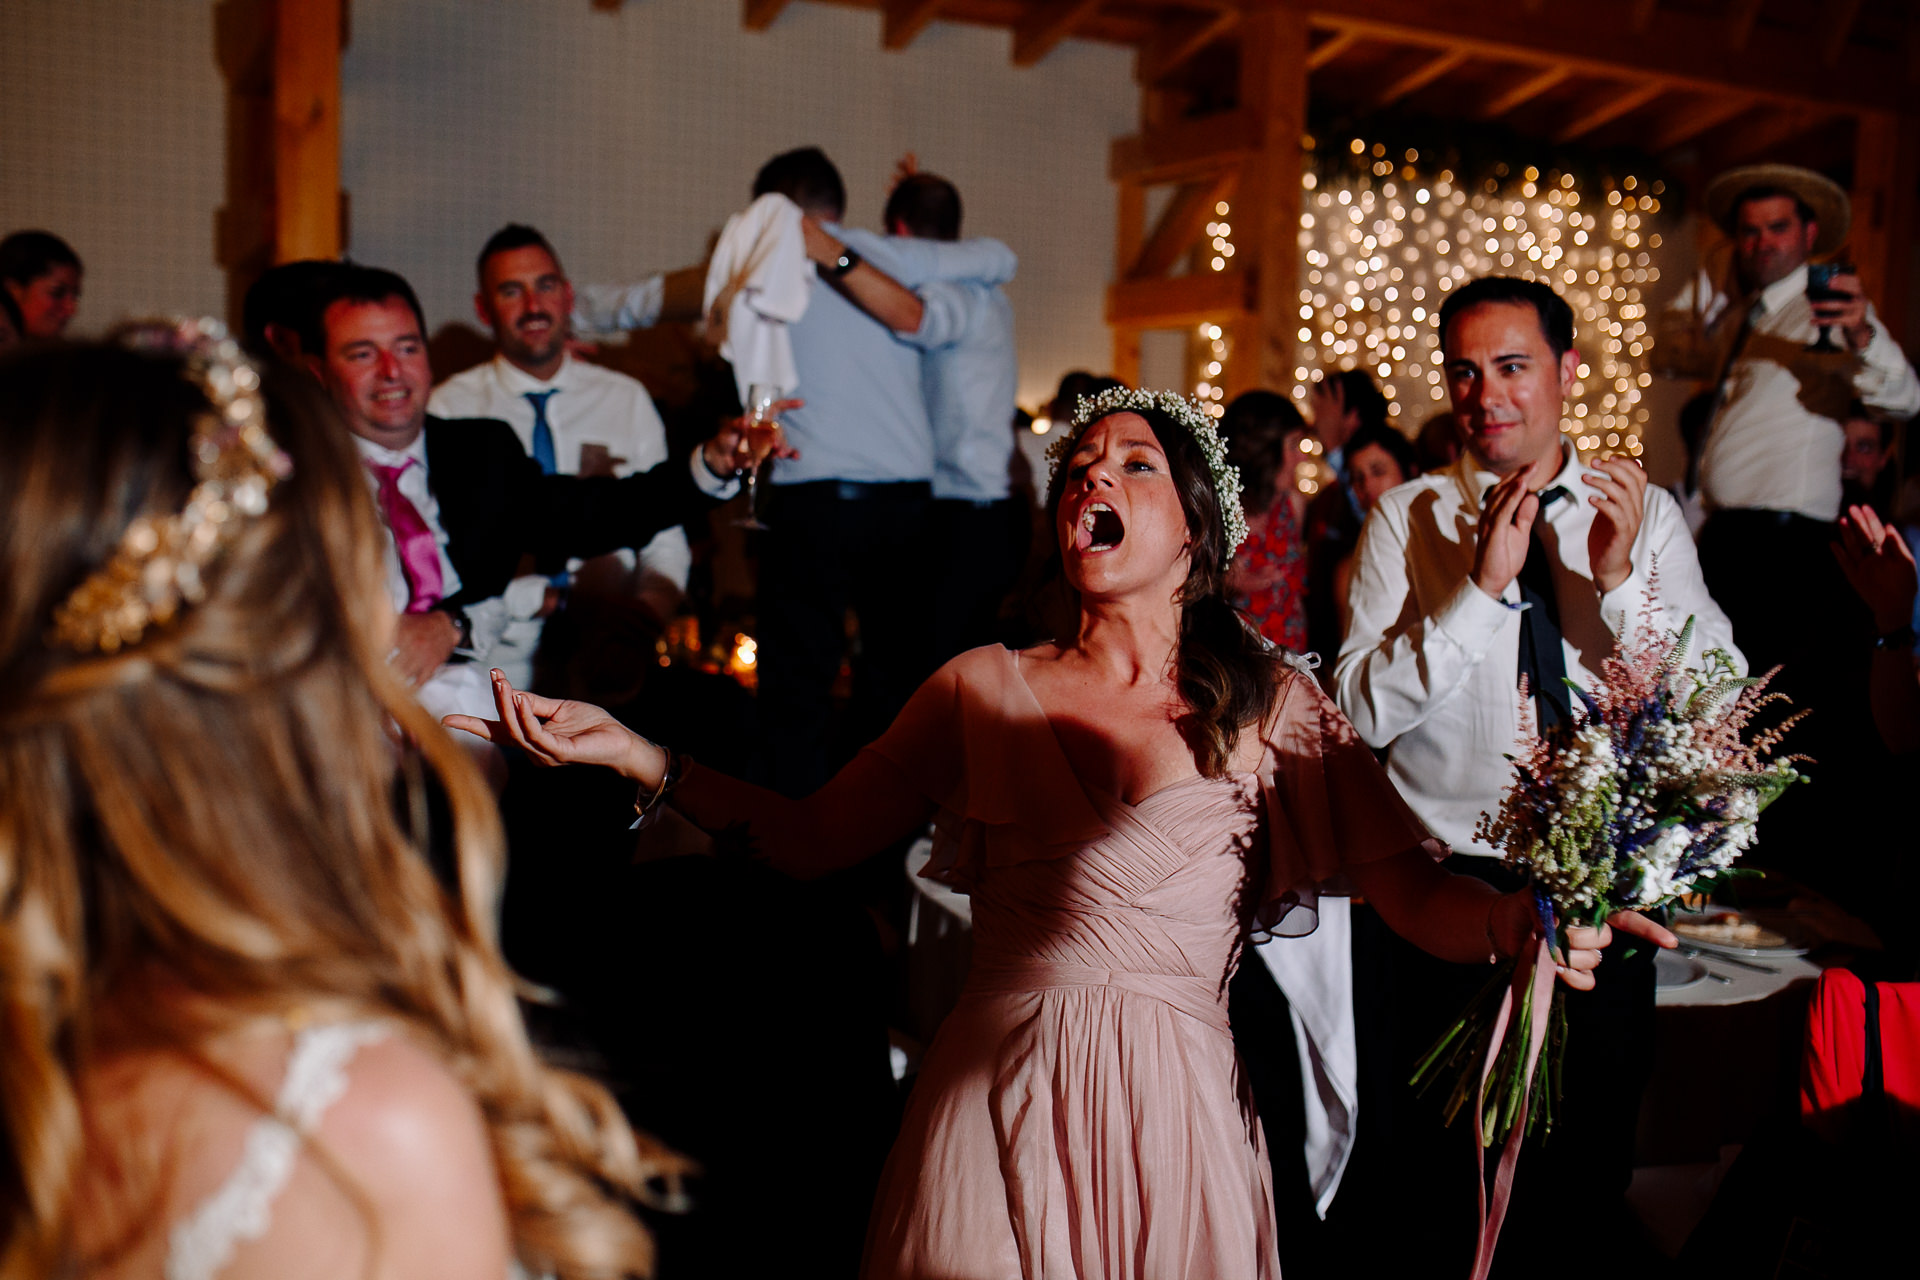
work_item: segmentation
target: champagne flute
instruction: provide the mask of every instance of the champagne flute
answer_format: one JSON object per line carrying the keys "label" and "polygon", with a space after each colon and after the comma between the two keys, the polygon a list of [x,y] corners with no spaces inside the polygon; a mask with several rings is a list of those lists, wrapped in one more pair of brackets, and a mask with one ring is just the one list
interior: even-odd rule
{"label": "champagne flute", "polygon": [[746,408],[747,429],[743,434],[735,459],[746,469],[747,509],[745,516],[734,522],[739,527],[762,530],[770,528],[759,517],[758,490],[759,472],[781,438],[781,425],[771,409],[779,397],[779,388],[769,384],[751,384],[748,389]]}
{"label": "champagne flute", "polygon": [[[1833,288],[1831,282],[1835,276],[1851,274],[1856,270],[1852,264],[1835,262],[1808,264],[1806,295],[1810,302],[1844,302],[1850,300],[1853,295],[1843,290]],[[1818,325],[1818,339],[1806,346],[1806,350],[1816,352],[1838,352],[1844,349],[1830,337],[1830,324]]]}

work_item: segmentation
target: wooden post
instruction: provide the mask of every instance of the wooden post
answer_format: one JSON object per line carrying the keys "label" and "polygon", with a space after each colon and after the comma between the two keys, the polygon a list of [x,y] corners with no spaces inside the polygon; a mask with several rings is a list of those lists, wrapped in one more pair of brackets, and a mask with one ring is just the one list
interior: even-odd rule
{"label": "wooden post", "polygon": [[228,84],[227,129],[227,199],[216,215],[216,257],[228,274],[229,319],[238,326],[244,293],[269,265],[305,258],[336,258],[344,248],[345,232],[340,181],[340,57],[344,39],[345,0],[222,0],[215,11],[217,56]]}
{"label": "wooden post", "polygon": [[337,257],[343,248],[340,179],[340,118],[343,0],[277,0],[273,66],[273,102],[275,189],[274,262]]}
{"label": "wooden post", "polygon": [[1870,299],[1895,340],[1905,342],[1916,330],[1909,292],[1914,237],[1920,233],[1920,220],[1916,220],[1916,172],[1920,172],[1920,116],[1865,111],[1859,119],[1855,155],[1855,189],[1852,194],[1851,255]]}
{"label": "wooden post", "polygon": [[[1119,283],[1128,278],[1145,242],[1146,190],[1143,184],[1123,178],[1117,185],[1118,206],[1114,282]],[[1117,321],[1112,326],[1112,375],[1130,387],[1138,384],[1142,331],[1136,326]]]}
{"label": "wooden post", "polygon": [[1254,114],[1257,147],[1242,165],[1232,206],[1233,242],[1253,275],[1250,314],[1235,323],[1226,383],[1229,397],[1252,388],[1286,389],[1294,382],[1298,301],[1302,139],[1306,129],[1309,35],[1305,11],[1288,3],[1249,12],[1242,18],[1241,103]]}

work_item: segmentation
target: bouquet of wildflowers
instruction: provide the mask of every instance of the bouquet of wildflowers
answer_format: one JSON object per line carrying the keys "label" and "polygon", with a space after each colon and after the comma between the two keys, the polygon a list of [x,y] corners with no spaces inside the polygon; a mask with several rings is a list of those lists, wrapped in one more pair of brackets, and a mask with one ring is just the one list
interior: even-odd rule
{"label": "bouquet of wildflowers", "polygon": [[1423,1089],[1449,1073],[1456,1078],[1446,1107],[1449,1124],[1471,1098],[1484,1147],[1511,1136],[1516,1123],[1551,1131],[1565,1038],[1564,993],[1553,985],[1553,952],[1564,956],[1567,927],[1597,926],[1619,909],[1649,910],[1711,887],[1753,842],[1758,814],[1799,778],[1794,757],[1768,758],[1801,712],[1762,733],[1748,734],[1755,713],[1785,696],[1766,692],[1771,676],[1741,677],[1725,651],[1708,650],[1694,666],[1685,661],[1695,632],[1692,618],[1677,636],[1662,633],[1651,623],[1650,609],[1630,644],[1603,664],[1602,679],[1591,693],[1569,684],[1578,703],[1573,721],[1522,741],[1513,781],[1497,813],[1482,816],[1477,836],[1503,850],[1505,861],[1529,874],[1538,915],[1540,946],[1510,962],[1420,1062],[1413,1082]]}

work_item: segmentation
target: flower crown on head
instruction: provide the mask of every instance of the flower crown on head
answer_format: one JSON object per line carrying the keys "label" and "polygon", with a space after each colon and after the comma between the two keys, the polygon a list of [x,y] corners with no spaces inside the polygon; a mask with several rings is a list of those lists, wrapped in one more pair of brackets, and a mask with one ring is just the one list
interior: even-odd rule
{"label": "flower crown on head", "polygon": [[196,482],[179,513],[138,517],[128,526],[110,560],[81,583],[54,612],[49,640],[81,653],[110,653],[139,641],[149,626],[166,624],[185,606],[205,598],[204,569],[229,545],[245,522],[266,512],[268,492],[292,471],[289,459],[267,432],[260,374],[218,319],[139,322],[121,329],[116,338],[131,350],[183,357],[183,377],[205,395],[212,408],[195,414],[189,444],[191,469]]}
{"label": "flower crown on head", "polygon": [[1242,480],[1239,468],[1228,463],[1226,446],[1214,420],[1201,403],[1171,391],[1152,391],[1113,386],[1092,396],[1080,396],[1070,427],[1046,449],[1051,464],[1049,486],[1057,480],[1061,468],[1085,426],[1115,412],[1157,410],[1171,416],[1188,430],[1205,458],[1222,516],[1225,549],[1222,564],[1229,562],[1249,531],[1241,500]]}

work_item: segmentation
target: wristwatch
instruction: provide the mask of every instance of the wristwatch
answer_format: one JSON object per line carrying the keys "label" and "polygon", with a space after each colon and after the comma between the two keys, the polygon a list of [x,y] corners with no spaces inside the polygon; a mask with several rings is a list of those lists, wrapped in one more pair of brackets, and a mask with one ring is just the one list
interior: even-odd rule
{"label": "wristwatch", "polygon": [[441,604],[435,607],[446,614],[456,627],[457,635],[455,651],[470,650],[472,646],[472,630],[471,621],[464,608]]}
{"label": "wristwatch", "polygon": [[832,264],[824,268],[824,273],[832,280],[837,281],[843,278],[864,260],[853,248],[843,245],[839,255]]}
{"label": "wristwatch", "polygon": [[1914,648],[1918,637],[1913,626],[1908,623],[1878,636],[1874,646],[1876,650],[1884,649],[1903,652]]}

